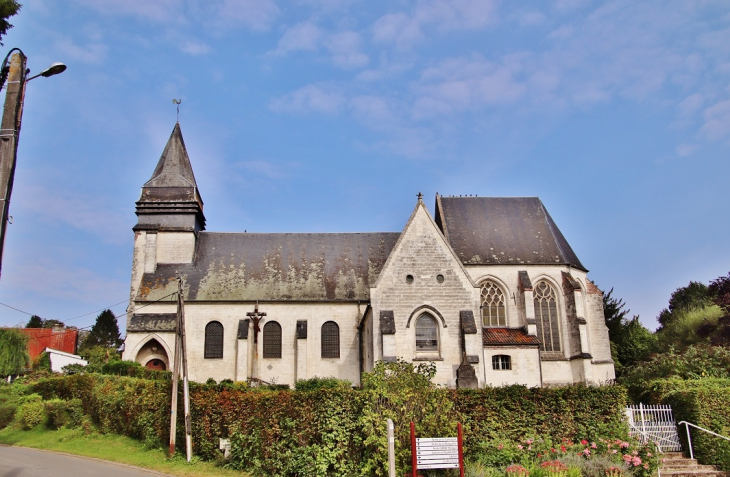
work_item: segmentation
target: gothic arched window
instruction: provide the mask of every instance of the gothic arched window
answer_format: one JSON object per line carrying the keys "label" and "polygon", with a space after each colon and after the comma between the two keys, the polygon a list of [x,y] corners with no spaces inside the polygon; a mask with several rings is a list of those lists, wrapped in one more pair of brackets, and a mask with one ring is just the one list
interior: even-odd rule
{"label": "gothic arched window", "polygon": [[328,321],[322,325],[321,332],[321,358],[340,358],[340,343],[339,326],[333,321]]}
{"label": "gothic arched window", "polygon": [[220,322],[212,321],[207,324],[205,328],[204,351],[204,359],[214,359],[223,358],[223,326]]}
{"label": "gothic arched window", "polygon": [[505,296],[500,287],[495,283],[491,281],[486,281],[481,284],[481,302],[482,324],[485,327],[506,327]]}
{"label": "gothic arched window", "polygon": [[272,321],[265,324],[263,328],[263,358],[281,358],[282,354],[282,330],[280,325],[276,321]]}
{"label": "gothic arched window", "polygon": [[438,351],[438,325],[436,320],[429,314],[423,314],[418,319],[415,326],[416,340],[416,352],[429,351]]}
{"label": "gothic arched window", "polygon": [[534,289],[534,306],[537,329],[537,336],[541,343],[540,350],[543,351],[557,352],[561,351],[560,331],[557,304],[557,296],[554,288],[545,281],[540,281]]}

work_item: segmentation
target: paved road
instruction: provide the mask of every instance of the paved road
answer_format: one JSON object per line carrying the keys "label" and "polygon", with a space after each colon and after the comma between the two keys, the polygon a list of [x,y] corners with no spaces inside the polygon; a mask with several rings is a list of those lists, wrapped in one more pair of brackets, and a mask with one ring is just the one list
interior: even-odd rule
{"label": "paved road", "polygon": [[143,477],[162,476],[163,474],[99,460],[20,447],[0,446],[0,477],[79,477],[92,476],[115,477]]}

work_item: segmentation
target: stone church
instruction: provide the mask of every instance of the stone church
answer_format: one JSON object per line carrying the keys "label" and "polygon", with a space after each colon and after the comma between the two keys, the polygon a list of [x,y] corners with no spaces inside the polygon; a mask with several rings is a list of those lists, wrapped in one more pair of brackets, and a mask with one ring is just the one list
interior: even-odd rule
{"label": "stone church", "polygon": [[437,366],[436,383],[451,387],[475,387],[521,384],[532,387],[573,383],[600,383],[614,379],[608,333],[603,317],[602,292],[588,279],[586,270],[538,198],[452,197],[435,195],[435,218],[429,213],[420,195],[403,231],[363,233],[220,233],[207,231],[202,197],[177,123],[150,180],[144,184],[137,204],[131,290],[124,358],[158,370],[169,368],[173,361],[177,276],[183,278],[188,366],[191,380],[250,380],[293,385],[296,380],[332,376],[359,384],[361,373],[372,370],[375,362],[400,359],[415,363],[432,361]]}

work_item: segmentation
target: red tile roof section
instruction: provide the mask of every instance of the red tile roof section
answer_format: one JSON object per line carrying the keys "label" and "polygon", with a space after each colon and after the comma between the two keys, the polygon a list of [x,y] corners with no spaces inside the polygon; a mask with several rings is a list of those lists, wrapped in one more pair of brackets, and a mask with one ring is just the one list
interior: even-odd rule
{"label": "red tile roof section", "polygon": [[31,360],[39,355],[47,348],[51,348],[56,350],[74,354],[76,350],[76,343],[78,334],[78,330],[72,329],[66,329],[54,332],[54,329],[34,328],[22,328],[17,331],[25,334],[29,337],[28,346],[28,350]]}
{"label": "red tile roof section", "polygon": [[530,345],[535,346],[539,345],[539,341],[536,336],[529,335],[522,329],[494,328],[483,328],[483,343],[485,346],[504,345]]}

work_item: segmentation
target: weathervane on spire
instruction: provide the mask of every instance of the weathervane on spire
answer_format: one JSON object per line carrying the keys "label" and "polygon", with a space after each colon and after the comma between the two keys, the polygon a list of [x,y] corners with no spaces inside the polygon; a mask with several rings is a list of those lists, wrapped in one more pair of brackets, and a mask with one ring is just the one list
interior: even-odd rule
{"label": "weathervane on spire", "polygon": [[173,99],[172,102],[177,105],[177,122],[179,122],[179,108],[182,101],[181,99]]}

